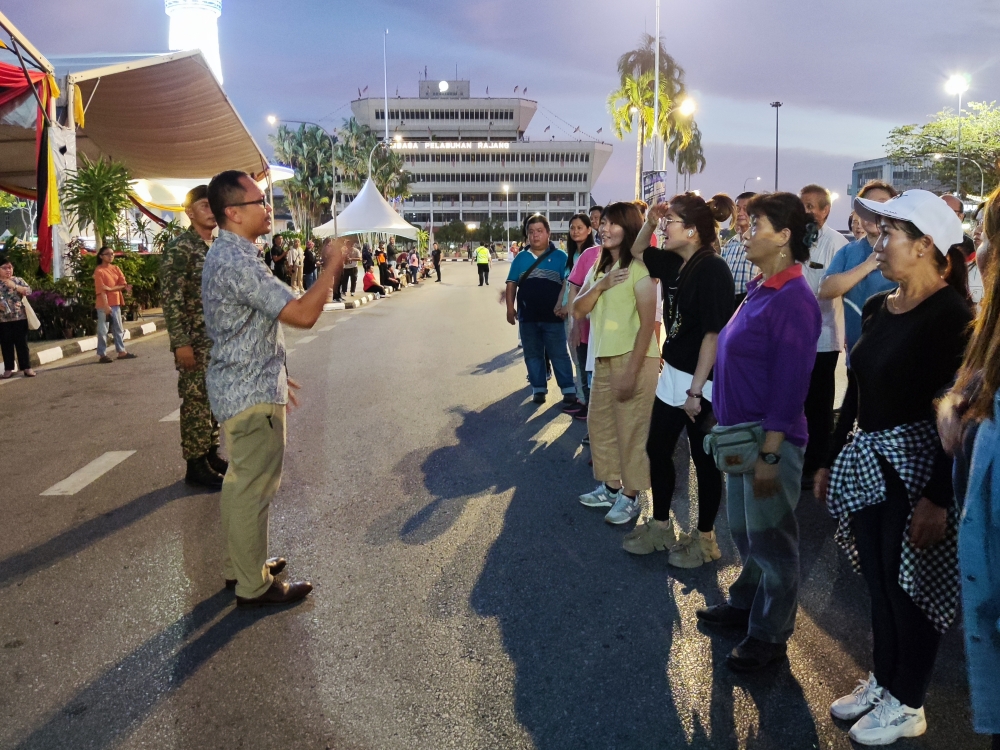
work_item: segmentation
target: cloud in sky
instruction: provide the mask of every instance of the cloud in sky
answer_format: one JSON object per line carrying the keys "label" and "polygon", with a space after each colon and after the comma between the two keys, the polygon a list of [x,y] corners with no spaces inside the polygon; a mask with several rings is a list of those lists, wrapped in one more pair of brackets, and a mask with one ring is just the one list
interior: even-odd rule
{"label": "cloud in sky", "polygon": [[[762,175],[761,187],[773,187],[774,110],[767,105],[775,99],[785,102],[781,112],[781,188],[793,190],[815,180],[844,195],[853,161],[880,156],[887,131],[896,124],[920,121],[954,103],[943,91],[944,80],[956,70],[972,74],[971,99],[992,101],[1000,53],[994,50],[1000,22],[994,2],[971,0],[958,11],[931,0],[845,0],[831,3],[774,0],[757,6],[734,0],[701,0],[696,3],[662,2],[662,34],[667,48],[685,70],[688,87],[697,98],[708,166],[692,183],[704,192],[739,192],[746,177]],[[540,139],[545,126],[557,121],[547,110],[593,134],[599,127],[612,142],[605,98],[616,85],[615,59],[653,28],[655,0],[624,0],[611,4],[594,0],[440,0],[416,5],[408,0],[370,0],[361,7],[322,0],[223,0],[220,40],[227,91],[265,151],[268,113],[338,125],[361,88],[382,92],[382,31],[388,26],[388,93],[413,96],[425,65],[431,78],[459,75],[472,81],[473,95],[512,93],[514,85],[525,86],[541,106],[528,135]],[[161,0],[90,0],[86,3],[34,0],[5,11],[45,54],[166,51],[168,23]],[[593,193],[601,201],[630,196],[634,179],[634,140],[620,143]],[[834,211],[834,220],[842,224],[848,210],[844,200]]]}

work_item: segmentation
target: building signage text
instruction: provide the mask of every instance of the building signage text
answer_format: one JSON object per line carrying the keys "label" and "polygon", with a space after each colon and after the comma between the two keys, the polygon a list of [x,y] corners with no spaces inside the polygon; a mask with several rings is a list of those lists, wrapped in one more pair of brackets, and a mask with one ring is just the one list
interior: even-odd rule
{"label": "building signage text", "polygon": [[509,150],[511,144],[507,142],[447,142],[443,141],[421,142],[407,142],[396,142],[391,145],[392,150],[417,150],[421,148],[425,150],[453,150],[466,149],[470,150],[474,149],[479,150]]}

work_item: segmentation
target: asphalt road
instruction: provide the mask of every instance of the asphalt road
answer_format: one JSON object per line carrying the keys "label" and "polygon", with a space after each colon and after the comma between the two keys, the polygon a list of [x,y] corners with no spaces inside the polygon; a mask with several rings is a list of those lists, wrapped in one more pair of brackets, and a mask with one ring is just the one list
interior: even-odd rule
{"label": "asphalt road", "polygon": [[[0,487],[0,748],[335,748],[339,750],[429,750],[441,748],[743,748],[789,750],[850,747],[845,726],[831,720],[827,705],[868,672],[870,644],[865,588],[832,542],[833,521],[808,497],[801,502],[803,590],[789,664],[754,676],[734,676],[724,658],[739,639],[698,629],[694,608],[721,600],[738,567],[723,512],[718,527],[723,560],[693,571],[668,570],[663,554],[633,559],[619,546],[626,529],[610,527],[575,499],[593,485],[580,440],[585,426],[560,414],[555,392],[543,409],[530,403],[520,351],[495,299],[507,267],[495,266],[493,287],[477,288],[474,265],[445,264],[443,284],[428,283],[356,311],[325,313],[313,332],[288,332],[290,373],[302,382],[303,407],[290,416],[284,482],[272,508],[270,549],[289,558],[290,575],[311,579],[316,589],[306,602],[284,611],[238,612],[221,582],[218,497],[185,487],[177,421],[160,421],[177,409],[176,378],[164,335],[131,344],[139,359],[99,367],[90,355],[0,385],[1,482]],[[955,628],[945,642],[926,707],[930,731],[899,748],[987,748],[988,741],[971,733],[960,632]],[[135,452],[72,495],[41,494],[107,452]],[[687,522],[687,485],[678,488],[677,514]]]}

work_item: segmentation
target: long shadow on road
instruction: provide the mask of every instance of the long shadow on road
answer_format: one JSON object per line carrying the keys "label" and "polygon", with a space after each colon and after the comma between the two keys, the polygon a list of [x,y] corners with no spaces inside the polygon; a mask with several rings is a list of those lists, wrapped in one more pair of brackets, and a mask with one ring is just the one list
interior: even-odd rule
{"label": "long shadow on road", "polygon": [[[788,668],[737,682],[723,663],[735,640],[709,638],[695,631],[693,618],[682,614],[662,560],[632,559],[620,547],[625,530],[607,526],[599,513],[580,507],[576,496],[592,486],[589,470],[578,448],[584,426],[559,415],[555,406],[539,414],[520,391],[479,411],[464,412],[455,431],[457,444],[435,450],[422,461],[424,486],[432,498],[394,526],[399,539],[410,545],[428,542],[449,531],[473,496],[512,492],[500,534],[490,548],[468,600],[474,613],[497,620],[505,652],[515,667],[515,714],[538,748],[726,748],[730,747],[779,748],[818,746],[815,725],[799,684]],[[720,591],[716,573],[706,572],[683,581],[683,590]]]}

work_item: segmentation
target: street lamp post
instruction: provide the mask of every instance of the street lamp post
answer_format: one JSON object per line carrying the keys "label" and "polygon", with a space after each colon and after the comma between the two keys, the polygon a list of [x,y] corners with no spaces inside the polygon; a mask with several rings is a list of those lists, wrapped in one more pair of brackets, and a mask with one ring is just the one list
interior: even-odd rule
{"label": "street lamp post", "polygon": [[753,180],[760,181],[762,177],[758,176],[756,177],[748,177],[744,182],[743,188],[743,192],[746,192],[746,186],[748,181]]}
{"label": "street lamp post", "polygon": [[778,192],[779,156],[779,111],[783,103],[778,101],[769,103],[771,107],[775,108],[776,119],[775,142],[775,178],[774,191]]}
{"label": "street lamp post", "polygon": [[272,126],[277,125],[279,121],[285,123],[294,123],[314,126],[319,129],[326,135],[330,142],[331,148],[331,165],[333,170],[332,183],[331,210],[334,226],[334,236],[338,236],[337,221],[337,174],[335,156],[335,137],[320,125],[314,122],[290,119],[280,119],[274,115],[267,116],[268,123]]}
{"label": "street lamp post", "polygon": [[[966,162],[971,163],[980,171],[981,177],[981,184],[980,197],[985,197],[985,176],[983,168],[978,162],[973,159],[968,159],[967,157]],[[944,154],[937,153],[932,156],[937,162],[944,158]]]}
{"label": "street lamp post", "polygon": [[946,89],[947,93],[958,96],[958,122],[957,145],[956,184],[956,196],[961,197],[961,140],[962,118],[962,94],[969,89],[969,80],[966,75],[958,74],[950,77],[946,84]]}

